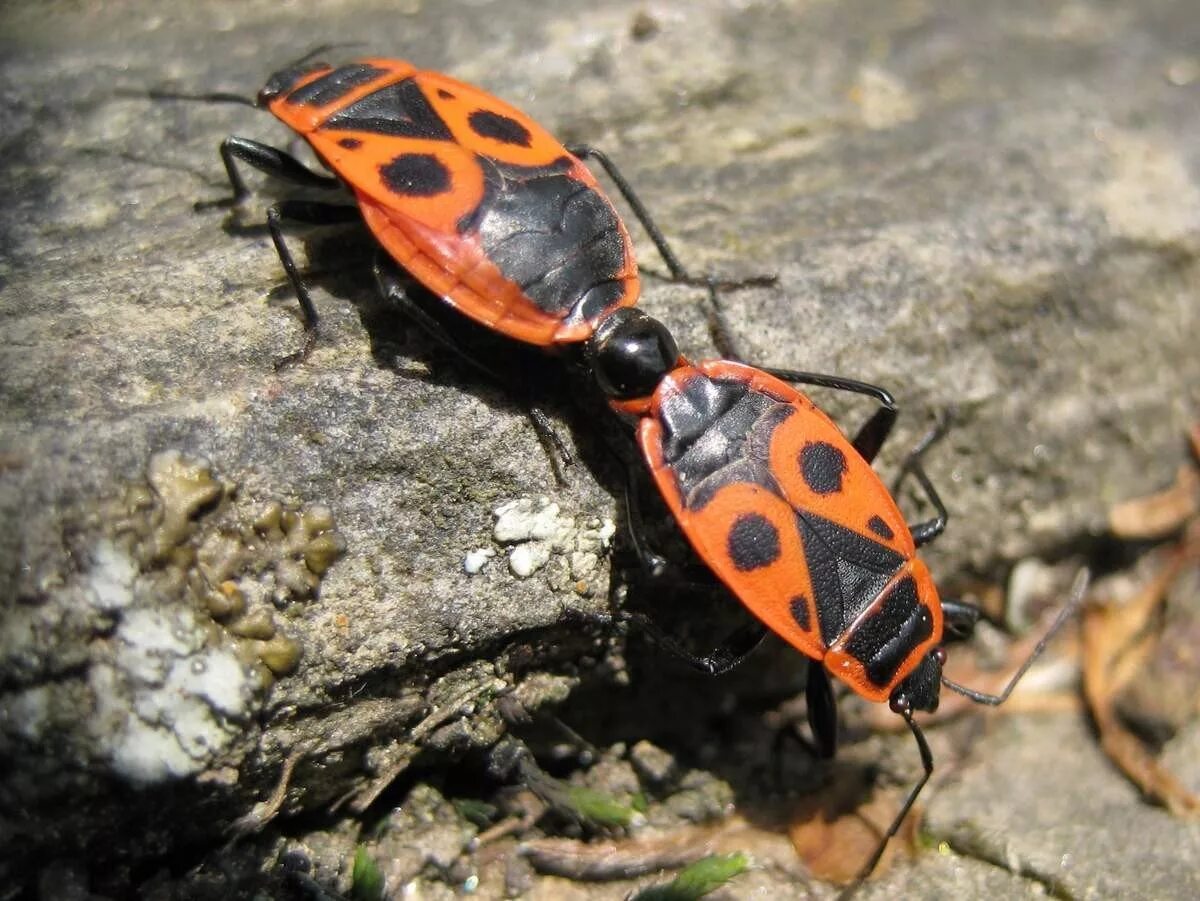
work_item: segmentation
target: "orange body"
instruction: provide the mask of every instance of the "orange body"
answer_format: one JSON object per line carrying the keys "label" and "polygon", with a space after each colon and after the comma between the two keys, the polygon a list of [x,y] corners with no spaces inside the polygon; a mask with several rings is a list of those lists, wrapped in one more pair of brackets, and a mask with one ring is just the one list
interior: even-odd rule
{"label": "orange body", "polygon": [[271,112],[307,140],[319,157],[354,192],[367,225],[386,251],[421,283],[472,319],[509,336],[538,346],[579,341],[591,336],[596,321],[616,308],[636,303],[640,284],[629,234],[588,169],[527,115],[476,88],[399,60],[365,59],[336,69],[321,66],[300,76],[267,104]]}
{"label": "orange body", "polygon": [[942,639],[942,610],[936,589],[925,564],[916,557],[912,535],[888,489],[832,421],[797,390],[772,376],[742,364],[723,361],[681,366],[666,377],[655,392],[640,424],[638,438],[659,490],[690,543],[723,583],[768,627],[868,700],[884,701]]}

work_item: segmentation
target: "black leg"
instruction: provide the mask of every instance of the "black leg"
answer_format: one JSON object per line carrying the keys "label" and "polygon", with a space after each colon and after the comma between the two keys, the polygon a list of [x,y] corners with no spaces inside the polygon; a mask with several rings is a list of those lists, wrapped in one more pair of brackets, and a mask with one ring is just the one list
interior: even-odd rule
{"label": "black leg", "polygon": [[[701,591],[724,590],[706,567],[693,575],[650,548],[645,537],[645,526],[638,498],[638,469],[636,461],[625,460],[627,478],[625,491],[627,522],[631,543],[647,580],[660,584],[669,582],[674,588]],[[721,641],[717,647],[703,654],[696,654],[666,633],[644,614],[634,613],[625,615],[626,620],[633,622],[649,634],[656,644],[700,671],[714,676],[732,670],[756,649],[768,632],[767,627],[756,619],[737,629]]]}
{"label": "black leg", "polygon": [[267,212],[267,229],[300,305],[305,332],[304,342],[300,350],[289,355],[276,362],[277,369],[289,366],[306,358],[315,343],[318,320],[318,314],[285,240],[283,222],[316,225],[332,225],[361,221],[358,208],[353,206],[335,205],[297,201],[283,201],[271,207]]}
{"label": "black leg", "polygon": [[250,194],[237,164],[239,160],[266,174],[307,187],[326,189],[340,188],[341,183],[337,178],[313,172],[294,157],[278,149],[256,141],[231,135],[221,142],[220,153],[233,193],[233,197],[210,201],[199,201],[195,206],[198,210],[216,207],[227,207],[239,204]]}
{"label": "black leg", "polygon": [[613,182],[654,244],[665,264],[673,281],[707,287],[714,297],[717,289],[727,290],[772,285],[778,280],[776,275],[752,277],[740,280],[724,281],[705,276],[696,276],[689,273],[679,260],[661,231],[631,185],[608,155],[602,151],[589,145],[575,145],[567,148],[568,152],[582,159],[591,159],[597,162]]}
{"label": "black leg", "polygon": [[626,479],[624,489],[624,496],[628,530],[633,551],[637,557],[644,577],[659,584],[680,588],[695,587],[710,588],[717,584],[711,570],[702,565],[684,566],[669,560],[663,555],[654,550],[647,539],[647,529],[641,506],[640,480],[644,471],[640,461],[627,459],[610,447],[613,453],[625,467]]}
{"label": "black leg", "polygon": [[910,526],[914,542],[919,547],[931,541],[943,532],[948,520],[948,512],[938,493],[923,468],[922,459],[928,450],[948,433],[954,417],[954,409],[948,409],[941,414],[933,426],[904,460],[891,487],[892,494],[897,497],[904,478],[910,474],[917,479],[928,501],[934,509],[936,515],[932,519]]}
{"label": "black leg", "polygon": [[827,671],[821,661],[812,660],[808,661],[808,672],[806,689],[807,717],[818,756],[824,759],[831,759],[835,756],[837,745],[837,729],[838,719],[836,703]]}
{"label": "black leg", "polygon": [[[411,298],[405,283],[405,278],[389,258],[380,253],[375,258],[374,272],[378,288],[383,297],[397,306],[408,319],[416,325],[432,340],[477,373],[489,380],[505,386],[515,396],[523,398],[526,392],[470,353],[432,316]],[[534,405],[525,404],[525,411],[543,448],[547,451],[556,482],[561,486],[567,484],[559,465],[568,466],[573,464],[572,455],[542,409]],[[551,448],[558,453],[550,453]]]}
{"label": "black leg", "polygon": [[[852,441],[852,445],[868,463],[872,463],[892,431],[898,416],[898,409],[890,392],[877,385],[839,376],[769,367],[759,367],[765,372],[790,383],[812,385],[871,396],[879,402],[880,407],[859,430]],[[910,474],[918,481],[929,502],[937,513],[932,519],[909,526],[915,543],[919,547],[934,539],[944,531],[948,520],[948,512],[936,489],[925,472],[921,460],[924,454],[948,432],[953,416],[953,409],[944,413],[903,462],[899,473],[891,487],[892,494],[896,495],[904,478]]]}
{"label": "black leg", "polygon": [[626,618],[647,632],[656,644],[699,671],[709,675],[719,675],[734,669],[756,650],[768,632],[766,626],[755,620],[740,627],[722,640],[717,647],[703,654],[695,654],[661,629],[645,614],[631,614]]}
{"label": "black leg", "polygon": [[890,392],[879,386],[853,379],[832,375],[770,367],[759,367],[770,375],[790,383],[812,385],[864,395],[873,398],[881,405],[855,435],[852,445],[868,463],[873,462],[880,449],[890,434],[898,416],[898,409]]}
{"label": "black leg", "polygon": [[944,626],[950,637],[958,639],[964,639],[971,636],[982,614],[978,608],[971,604],[954,599],[941,598],[941,604],[944,620]]}
{"label": "black leg", "polygon": [[575,145],[567,148],[568,152],[582,159],[593,159],[604,169],[628,204],[654,244],[673,278],[678,281],[692,281],[691,277],[671,248],[665,237],[632,187],[622,174],[619,169],[605,153],[588,145]]}

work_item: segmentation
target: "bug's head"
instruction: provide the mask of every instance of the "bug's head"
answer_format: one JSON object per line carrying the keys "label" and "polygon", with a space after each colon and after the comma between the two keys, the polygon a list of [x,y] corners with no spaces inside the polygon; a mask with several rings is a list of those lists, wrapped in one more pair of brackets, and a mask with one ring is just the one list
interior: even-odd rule
{"label": "bug's head", "polygon": [[914,671],[893,690],[889,701],[892,710],[903,715],[914,710],[932,712],[936,710],[939,702],[942,670],[946,659],[946,651],[939,645],[928,652]]}
{"label": "bug's head", "polygon": [[319,72],[331,71],[332,67],[328,64],[323,62],[302,62],[279,71],[271,75],[257,96],[257,105],[264,108],[275,98],[290,91],[298,83],[307,76]]}
{"label": "bug's head", "polygon": [[679,352],[675,340],[663,324],[635,308],[623,307],[605,318],[588,341],[586,352],[597,383],[607,396],[615,400],[629,400],[650,395],[665,375],[679,363]]}

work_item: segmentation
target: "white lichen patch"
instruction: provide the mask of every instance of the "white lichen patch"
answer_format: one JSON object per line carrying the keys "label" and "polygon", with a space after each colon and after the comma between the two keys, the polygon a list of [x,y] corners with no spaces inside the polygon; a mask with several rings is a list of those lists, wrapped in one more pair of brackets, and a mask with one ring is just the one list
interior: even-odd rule
{"label": "white lichen patch", "polygon": [[[0,661],[21,688],[0,693],[0,752],[44,753],[42,743],[64,759],[88,762],[144,786],[237,765],[241,732],[259,711],[272,683],[297,669],[302,648],[277,617],[280,608],[316,597],[324,574],[345,548],[328,508],[315,504],[300,506],[242,497],[236,486],[216,479],[207,460],[168,450],[149,459],[145,478],[123,486],[112,497],[82,511],[70,530],[71,568],[48,573],[40,603],[19,605],[0,632]],[[60,676],[45,682],[47,672]]]}
{"label": "white lichen patch", "polygon": [[133,588],[138,571],[136,562],[131,556],[109,540],[105,539],[97,543],[93,557],[93,566],[89,571],[84,583],[85,594],[95,607],[103,611],[115,611],[129,606],[134,600]]}
{"label": "white lichen patch", "polygon": [[579,523],[575,517],[562,514],[559,505],[544,498],[521,498],[499,505],[494,511],[497,520],[492,533],[497,542],[509,546],[508,557],[510,571],[519,578],[527,578],[545,567],[555,558],[564,561],[553,581],[571,581],[579,591],[589,591],[589,582],[595,574],[615,532],[615,524],[609,519],[594,519]]}
{"label": "white lichen patch", "polygon": [[252,667],[240,661],[233,647],[215,643],[201,613],[181,607],[166,609],[136,609],[123,616],[89,672],[88,683],[95,701],[95,715],[89,723],[98,751],[109,758],[115,771],[131,781],[146,784],[197,773],[206,768],[237,736],[241,721],[251,712],[264,685]]}

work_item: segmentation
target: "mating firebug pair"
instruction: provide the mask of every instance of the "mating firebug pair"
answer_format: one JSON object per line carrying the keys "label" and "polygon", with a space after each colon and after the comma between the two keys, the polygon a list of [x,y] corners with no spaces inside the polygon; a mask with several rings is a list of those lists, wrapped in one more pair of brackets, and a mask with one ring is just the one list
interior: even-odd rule
{"label": "mating firebug pair", "polygon": [[[301,62],[270,77],[256,101],[304,138],[334,176],[319,174],[274,147],[231,136],[220,147],[237,203],[248,194],[236,161],[305,186],[350,192],[353,205],[282,201],[268,212],[269,231],[304,311],[310,344],[318,316],[284,241],[282,222],[365,222],[387,257],[375,267],[382,290],[400,301],[406,298],[393,263],[466,316],[511,339],[578,356],[617,411],[634,421],[643,460],[682,532],[713,573],[762,622],[692,663],[714,673],[740,662],[769,628],[810,659],[809,717],[819,749],[832,755],[837,731],[830,675],[870,701],[886,701],[904,719],[919,746],[924,772],[859,877],[869,875],[933,771],[932,755],[913,711],[935,709],[942,685],[988,705],[1002,702],[1083,593],[1081,585],[1042,642],[999,695],[982,694],[944,678],[943,627],[968,633],[979,613],[970,605],[942,600],[916,548],[942,532],[947,513],[914,452],[903,467],[918,480],[938,515],[911,527],[870,464],[897,418],[891,394],[875,386],[829,375],[757,368],[728,360],[693,364],[682,357],[665,326],[634,308],[641,288],[630,235],[583,159],[594,159],[605,169],[647,231],[675,278],[690,279],[625,179],[606,156],[588,147],[566,148],[525,114],[474,87],[398,60],[367,58],[339,66]],[[792,382],[858,392],[877,399],[880,407],[851,441]]]}

